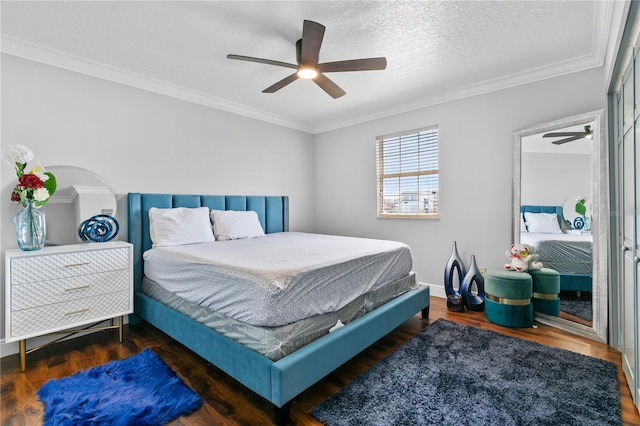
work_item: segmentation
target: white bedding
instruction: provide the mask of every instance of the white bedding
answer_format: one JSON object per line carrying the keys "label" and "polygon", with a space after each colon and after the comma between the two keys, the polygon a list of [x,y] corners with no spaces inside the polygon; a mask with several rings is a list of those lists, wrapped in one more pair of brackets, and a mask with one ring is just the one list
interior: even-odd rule
{"label": "white bedding", "polygon": [[407,245],[392,241],[289,232],[271,234],[258,238],[215,242],[174,247],[153,248],[144,253],[144,270],[147,277],[181,298],[251,325],[272,327],[285,325],[308,317],[338,310],[359,296],[409,274],[412,268],[411,251]]}

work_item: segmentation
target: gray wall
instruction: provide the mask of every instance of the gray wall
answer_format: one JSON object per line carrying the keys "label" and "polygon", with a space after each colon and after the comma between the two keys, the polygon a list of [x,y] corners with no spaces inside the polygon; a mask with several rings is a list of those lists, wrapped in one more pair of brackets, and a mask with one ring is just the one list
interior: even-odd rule
{"label": "gray wall", "polygon": [[[288,195],[290,199],[290,228],[299,231],[314,231],[314,204],[313,135],[95,78],[3,54],[2,58],[1,138],[3,147],[21,144],[31,148],[44,165],[71,165],[88,169],[101,176],[110,184],[119,199],[118,218],[121,224],[121,239],[126,239],[126,192],[141,192],[274,195]],[[0,306],[4,306],[4,250],[17,247],[13,219],[19,207],[10,203],[10,192],[16,182],[14,169],[2,161],[1,170],[0,212],[2,251],[2,284]],[[0,334],[4,337],[4,314],[0,318]]]}
{"label": "gray wall", "polygon": [[[475,255],[479,266],[500,269],[506,260],[504,253],[511,243],[511,208],[513,131],[528,126],[598,109],[605,108],[603,74],[601,68],[433,106],[351,127],[316,135],[315,151],[316,185],[316,228],[318,232],[394,239],[410,244],[414,257],[414,265],[419,281],[435,285],[433,293],[442,294],[444,267],[450,255],[453,241],[457,241],[458,250],[467,263],[471,255]],[[440,219],[377,219],[376,214],[376,182],[375,137],[438,124],[440,141]]]}
{"label": "gray wall", "polygon": [[551,205],[562,206],[565,200],[574,196],[585,196],[592,199],[591,155],[587,154],[558,154],[532,153],[522,153],[521,204],[534,205]]}
{"label": "gray wall", "polygon": [[[473,253],[481,266],[498,267],[505,262],[504,253],[510,242],[510,232],[513,130],[526,126],[605,107],[602,70],[594,70],[437,105],[315,136],[175,99],[2,54],[2,146],[23,144],[31,148],[44,164],[65,164],[86,168],[102,176],[120,197],[118,217],[125,226],[123,196],[128,192],[224,193],[290,196],[291,230],[394,239],[411,245],[419,281],[436,285],[435,294],[441,293],[443,270],[455,239],[465,260]],[[440,137],[441,207],[440,220],[376,219],[375,136],[438,124]],[[14,169],[2,163],[0,203],[2,251],[16,246],[12,220],[17,210],[8,200],[15,181]]]}

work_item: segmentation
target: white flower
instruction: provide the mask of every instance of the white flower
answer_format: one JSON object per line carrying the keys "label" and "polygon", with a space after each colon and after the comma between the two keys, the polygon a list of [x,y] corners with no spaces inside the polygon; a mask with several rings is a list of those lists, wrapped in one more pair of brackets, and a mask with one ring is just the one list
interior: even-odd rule
{"label": "white flower", "polygon": [[50,196],[48,190],[45,188],[38,188],[40,189],[35,189],[33,192],[33,196],[34,200],[39,202],[46,201],[49,197]]}
{"label": "white flower", "polygon": [[21,145],[17,145],[4,150],[3,157],[6,162],[11,165],[15,165],[17,163],[23,164],[26,163],[34,158],[34,154],[30,149],[25,146]]}
{"label": "white flower", "polygon": [[34,167],[27,173],[33,174],[37,176],[44,182],[49,179],[49,176],[45,174],[46,170],[44,168],[38,160],[36,160]]}

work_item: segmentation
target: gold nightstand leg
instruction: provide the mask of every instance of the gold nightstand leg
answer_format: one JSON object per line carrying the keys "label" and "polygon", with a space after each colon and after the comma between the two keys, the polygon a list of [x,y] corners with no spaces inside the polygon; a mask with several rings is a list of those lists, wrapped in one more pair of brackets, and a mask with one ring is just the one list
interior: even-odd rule
{"label": "gold nightstand leg", "polygon": [[26,371],[26,339],[24,339],[19,341],[19,349],[20,361],[21,371],[24,372]]}
{"label": "gold nightstand leg", "polygon": [[119,333],[119,342],[122,343],[123,341],[123,322],[124,316],[120,316],[119,319],[118,331]]}

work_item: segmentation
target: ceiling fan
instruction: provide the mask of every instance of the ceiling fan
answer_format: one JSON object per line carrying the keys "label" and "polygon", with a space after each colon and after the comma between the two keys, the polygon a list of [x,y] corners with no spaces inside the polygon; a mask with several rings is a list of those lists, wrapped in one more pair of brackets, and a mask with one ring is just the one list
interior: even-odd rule
{"label": "ceiling fan", "polygon": [[273,93],[281,89],[299,78],[311,79],[328,94],[334,98],[339,98],[347,93],[323,73],[374,70],[382,70],[386,68],[386,58],[382,57],[362,59],[346,60],[333,62],[319,63],[319,54],[325,30],[324,25],[308,20],[304,20],[303,25],[302,38],[296,42],[296,64],[266,59],[231,54],[227,55],[228,59],[242,60],[295,69],[297,71],[265,89],[262,93]]}
{"label": "ceiling fan", "polygon": [[564,137],[566,138],[554,141],[551,143],[558,145],[577,140],[585,138],[592,138],[593,132],[590,125],[586,125],[588,126],[584,126],[585,131],[575,132],[562,132],[548,133],[543,135],[543,137]]}

